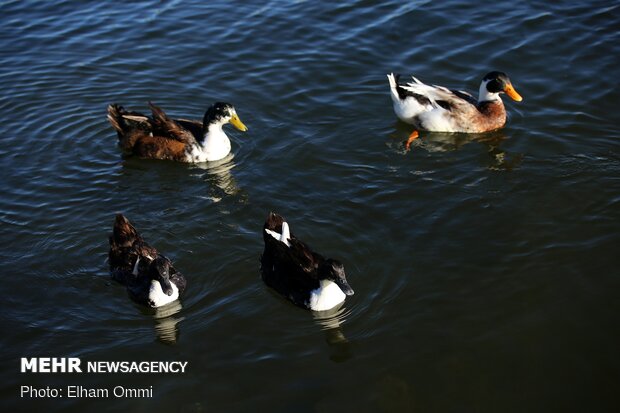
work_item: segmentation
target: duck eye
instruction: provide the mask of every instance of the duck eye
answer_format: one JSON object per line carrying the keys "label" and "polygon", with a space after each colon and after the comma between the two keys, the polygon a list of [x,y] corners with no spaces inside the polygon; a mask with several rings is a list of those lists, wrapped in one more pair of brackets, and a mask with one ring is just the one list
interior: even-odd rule
{"label": "duck eye", "polygon": [[496,93],[502,92],[504,88],[503,86],[503,82],[499,79],[495,79],[491,80],[487,85],[487,89],[489,92]]}

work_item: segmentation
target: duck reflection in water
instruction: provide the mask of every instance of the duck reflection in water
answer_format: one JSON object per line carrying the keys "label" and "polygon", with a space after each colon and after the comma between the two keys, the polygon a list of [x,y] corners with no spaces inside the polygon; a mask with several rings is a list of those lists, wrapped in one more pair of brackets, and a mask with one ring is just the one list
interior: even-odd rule
{"label": "duck reflection in water", "polygon": [[472,143],[478,143],[482,145],[486,148],[488,156],[484,158],[483,162],[488,169],[495,170],[512,170],[518,167],[521,163],[524,157],[523,153],[509,153],[501,148],[500,145],[509,138],[505,130],[500,130],[477,134],[434,132],[424,132],[424,135],[416,139],[412,142],[410,147],[406,147],[403,142],[410,134],[410,127],[399,122],[395,126],[395,130],[390,136],[390,141],[389,146],[399,148],[399,152],[405,154],[418,148],[432,153],[437,152],[449,152],[462,150],[465,145]]}
{"label": "duck reflection in water", "polygon": [[[234,154],[231,153],[221,160],[212,162],[191,164],[190,168],[196,171],[195,176],[199,176],[209,183],[209,198],[217,201],[221,200],[224,196],[235,196],[242,193],[231,171],[237,166],[234,160]],[[201,172],[199,175],[197,172]]]}
{"label": "duck reflection in water", "polygon": [[[179,179],[187,179],[188,174],[194,181],[193,186],[206,189],[206,195],[201,195],[205,198],[217,202],[228,196],[240,196],[244,201],[247,197],[238,184],[232,172],[237,165],[234,161],[234,154],[231,153],[221,160],[209,162],[187,164],[183,163],[172,163],[141,159],[133,157],[127,157],[122,160],[122,167],[119,171],[118,177],[123,188],[133,187],[137,180],[147,192],[151,190],[156,191],[163,190],[170,192],[181,193],[186,186],[182,187],[178,186]],[[206,181],[206,185],[201,184]]]}
{"label": "duck reflection in water", "polygon": [[154,324],[154,329],[157,339],[162,343],[171,345],[176,343],[180,333],[179,326],[179,322],[183,321],[184,317],[178,315],[183,308],[181,301],[175,301],[162,307],[152,308],[146,308],[142,306],[137,306],[143,315],[152,317]]}
{"label": "duck reflection in water", "polygon": [[185,317],[177,316],[183,308],[180,301],[177,301],[167,306],[156,308],[153,315],[154,327],[158,340],[166,344],[176,344],[180,331],[178,327],[179,322],[183,321]]}
{"label": "duck reflection in water", "polygon": [[353,357],[352,345],[345,335],[342,326],[350,312],[343,306],[344,302],[329,310],[323,311],[311,311],[315,324],[321,328],[324,332],[326,341],[331,350],[330,359],[335,362],[345,362]]}

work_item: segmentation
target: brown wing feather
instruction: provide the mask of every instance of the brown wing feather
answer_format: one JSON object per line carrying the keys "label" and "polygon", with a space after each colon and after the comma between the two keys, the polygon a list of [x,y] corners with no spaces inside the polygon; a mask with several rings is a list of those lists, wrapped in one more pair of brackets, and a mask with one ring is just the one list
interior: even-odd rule
{"label": "brown wing feather", "polygon": [[187,156],[186,151],[187,147],[185,143],[175,139],[159,136],[143,136],[138,139],[132,149],[132,153],[142,158],[174,160],[183,162],[186,161]]}
{"label": "brown wing feather", "polygon": [[185,119],[179,118],[180,119],[175,119],[177,123],[181,125],[185,129],[189,131],[197,139],[202,138],[203,134],[203,124],[201,121]]}
{"label": "brown wing feather", "polygon": [[163,110],[155,105],[151,102],[149,102],[149,107],[151,108],[153,119],[153,134],[165,138],[173,139],[183,143],[191,145],[196,143],[196,139],[192,133],[186,129],[178,122],[168,117]]}

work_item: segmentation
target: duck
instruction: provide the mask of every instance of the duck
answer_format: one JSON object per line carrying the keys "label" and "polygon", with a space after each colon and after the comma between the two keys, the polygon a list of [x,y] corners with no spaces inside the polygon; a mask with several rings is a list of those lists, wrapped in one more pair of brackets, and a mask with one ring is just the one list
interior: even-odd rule
{"label": "duck", "polygon": [[346,297],[355,293],[347,281],[344,266],[340,261],[325,257],[315,252],[306,244],[291,233],[289,225],[282,216],[274,212],[270,212],[263,226],[264,251],[261,257],[261,268],[262,278],[266,285],[270,287],[297,306],[314,311],[328,311],[342,304]]}
{"label": "duck", "polygon": [[503,128],[507,120],[506,110],[499,94],[504,93],[517,102],[522,101],[522,97],[515,89],[506,73],[499,71],[491,71],[484,76],[479,87],[478,100],[465,91],[449,89],[445,87],[425,84],[412,75],[413,82],[399,84],[399,75],[393,73],[387,74],[394,111],[398,118],[404,122],[414,125],[416,129],[412,132],[406,144],[407,150],[413,140],[419,136],[419,131],[471,133],[482,133]]}
{"label": "duck", "polygon": [[109,238],[109,260],[110,272],[113,279],[126,287],[130,298],[139,304],[154,308],[160,307],[176,301],[186,288],[187,283],[185,277],[175,269],[170,259],[161,254],[141,237],[137,230],[123,214],[117,214],[114,222],[113,231]]}
{"label": "duck", "polygon": [[216,161],[223,159],[231,152],[231,143],[223,128],[225,124],[229,123],[239,130],[244,132],[248,130],[239,117],[233,105],[225,102],[217,102],[208,108],[204,114],[202,122],[194,120],[182,119],[172,119],[160,108],[149,101],[152,118],[137,112],[129,111],[117,104],[110,104],[107,109],[107,117],[112,126],[117,131],[119,145],[125,153],[132,154],[142,158],[154,159],[171,160],[189,163],[198,163]]}

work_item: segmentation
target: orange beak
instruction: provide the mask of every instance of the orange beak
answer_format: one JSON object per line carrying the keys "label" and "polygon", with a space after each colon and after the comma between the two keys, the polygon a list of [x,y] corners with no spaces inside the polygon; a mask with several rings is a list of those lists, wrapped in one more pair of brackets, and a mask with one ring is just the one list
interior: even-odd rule
{"label": "orange beak", "polygon": [[523,100],[521,96],[519,95],[511,84],[507,84],[504,90],[504,91],[508,96],[514,100],[519,102]]}

